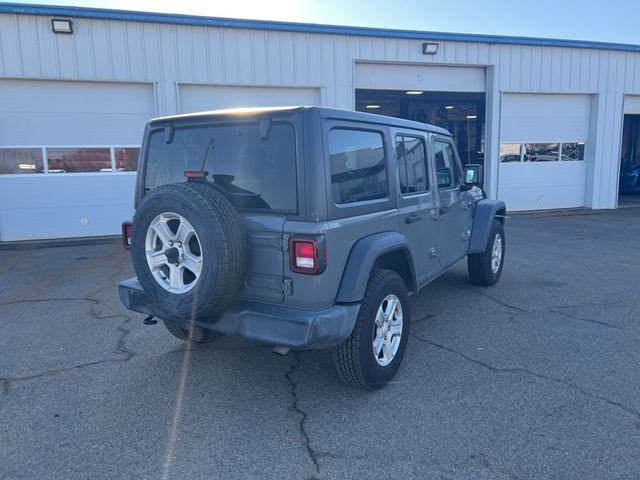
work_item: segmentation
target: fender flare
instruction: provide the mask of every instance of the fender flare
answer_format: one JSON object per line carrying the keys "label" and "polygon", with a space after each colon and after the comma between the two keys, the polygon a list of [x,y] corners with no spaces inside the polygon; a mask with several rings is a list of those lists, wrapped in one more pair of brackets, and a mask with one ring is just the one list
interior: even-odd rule
{"label": "fender flare", "polygon": [[494,218],[498,215],[504,215],[506,212],[506,206],[504,202],[499,200],[484,199],[476,202],[473,219],[472,231],[468,247],[468,254],[480,253],[485,251]]}
{"label": "fender flare", "polygon": [[409,291],[415,291],[417,283],[414,267],[406,237],[400,233],[391,231],[374,234],[361,239],[354,244],[348,257],[336,299],[336,303],[353,303],[361,301],[364,297],[365,292],[370,275],[376,260],[382,255],[391,252],[401,250],[407,257],[411,279],[407,287]]}

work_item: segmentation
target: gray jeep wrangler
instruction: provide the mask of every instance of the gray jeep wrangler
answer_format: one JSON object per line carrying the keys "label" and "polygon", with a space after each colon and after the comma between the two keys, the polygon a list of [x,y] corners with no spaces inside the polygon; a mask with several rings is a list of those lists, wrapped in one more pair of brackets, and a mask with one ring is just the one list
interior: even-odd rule
{"label": "gray jeep wrangler", "polygon": [[466,256],[472,283],[491,286],[499,279],[504,261],[504,202],[485,199],[477,185],[479,166],[462,168],[449,132],[435,126],[372,114],[313,107],[296,107],[212,112],[159,118],[149,122],[145,132],[138,175],[133,222],[123,225],[124,241],[131,250],[136,277],[121,282],[119,295],[126,308],[160,318],[171,334],[185,341],[207,343],[226,333],[274,346],[281,351],[334,347],[335,366],[342,381],[369,389],[379,388],[393,378],[403,358],[409,336],[410,314],[408,298]]}

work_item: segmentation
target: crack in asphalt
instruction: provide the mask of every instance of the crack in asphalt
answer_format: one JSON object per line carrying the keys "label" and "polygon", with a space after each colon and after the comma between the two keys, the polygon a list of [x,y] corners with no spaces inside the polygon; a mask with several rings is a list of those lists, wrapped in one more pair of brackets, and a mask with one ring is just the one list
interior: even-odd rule
{"label": "crack in asphalt", "polygon": [[69,297],[55,298],[37,299],[33,299],[19,300],[0,303],[0,306],[6,306],[18,304],[29,303],[41,303],[59,301],[84,301],[89,302],[95,305],[101,304],[98,300],[92,298],[88,298],[91,296],[85,297]]}
{"label": "crack in asphalt", "polygon": [[288,371],[284,376],[289,384],[293,402],[292,407],[295,412],[300,415],[299,427],[299,431],[303,437],[307,454],[314,465],[315,469],[318,474],[320,473],[318,455],[311,445],[310,439],[305,424],[307,416],[306,412],[299,407],[299,399],[297,393],[297,386],[292,377],[293,373],[300,367],[300,360],[298,354],[292,351],[292,354],[294,361]]}
{"label": "crack in asphalt", "polygon": [[440,314],[427,314],[415,320],[410,322],[412,325],[422,323],[427,321],[433,318],[440,316]]}
{"label": "crack in asphalt", "polygon": [[640,420],[640,412],[603,396],[590,392],[574,384],[560,378],[552,377],[524,368],[506,368],[496,367],[471,357],[454,349],[430,341],[420,336],[413,334],[412,336],[422,342],[440,349],[454,354],[472,363],[480,366],[496,373],[525,374],[563,385],[569,388],[579,392],[588,397],[600,400],[612,406],[616,407],[633,416]]}
{"label": "crack in asphalt", "polygon": [[95,361],[72,365],[67,367],[54,368],[45,370],[35,373],[6,377],[0,377],[0,382],[2,382],[5,387],[5,393],[7,393],[12,384],[19,382],[45,377],[52,376],[78,369],[82,369],[93,366],[106,363],[115,363],[125,361],[124,359],[103,359]]}
{"label": "crack in asphalt", "polygon": [[517,311],[521,313],[526,313],[527,310],[510,304],[501,300],[490,295],[473,288],[459,284],[452,284],[452,286],[472,292],[480,296],[487,298],[500,305]]}
{"label": "crack in asphalt", "polygon": [[584,318],[571,313],[561,311],[560,308],[575,308],[573,307],[561,307],[557,309],[551,308],[545,311],[552,312],[568,318],[573,320],[595,324],[619,330],[623,330],[621,327],[602,321],[591,319]]}
{"label": "crack in asphalt", "polygon": [[[150,358],[173,354],[182,354],[187,348],[183,347],[165,352],[157,353],[138,353],[128,350],[125,345],[126,339],[130,331],[123,326],[128,324],[131,319],[126,319],[117,329],[121,334],[115,347],[113,353],[125,355],[121,358],[108,358],[64,367],[47,369],[42,371],[14,376],[0,377],[1,390],[4,394],[8,394],[10,386],[16,383],[65,373],[71,371],[104,364],[115,363],[125,363],[135,357],[145,357]],[[264,348],[264,345],[246,347],[216,348],[196,348],[190,349],[191,353],[202,353],[210,351],[218,352],[237,351],[249,351]]]}

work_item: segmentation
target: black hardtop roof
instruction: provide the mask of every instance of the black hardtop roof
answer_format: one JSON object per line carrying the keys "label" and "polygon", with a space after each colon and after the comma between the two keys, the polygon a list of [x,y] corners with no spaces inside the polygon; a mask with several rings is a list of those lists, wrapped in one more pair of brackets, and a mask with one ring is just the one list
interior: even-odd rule
{"label": "black hardtop roof", "polygon": [[217,110],[175,115],[155,118],[150,121],[151,124],[185,120],[199,120],[210,118],[253,116],[263,115],[271,113],[286,112],[301,110],[317,111],[322,118],[379,124],[402,128],[407,128],[417,130],[427,131],[442,135],[451,136],[451,133],[445,129],[429,124],[387,116],[363,112],[323,107],[310,106],[284,106],[282,107],[245,108]]}

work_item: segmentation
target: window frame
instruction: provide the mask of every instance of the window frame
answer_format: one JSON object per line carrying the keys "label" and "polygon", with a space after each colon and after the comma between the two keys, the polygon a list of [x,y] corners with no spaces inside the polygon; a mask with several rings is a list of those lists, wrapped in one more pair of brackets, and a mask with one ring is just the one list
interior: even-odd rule
{"label": "window frame", "polygon": [[[112,144],[106,145],[102,144],[98,145],[76,144],[48,145],[37,144],[33,145],[29,145],[0,145],[0,149],[37,149],[41,150],[43,165],[43,172],[39,173],[18,173],[0,174],[0,176],[5,177],[28,176],[26,177],[59,176],[61,175],[68,176],[105,175],[113,174],[126,175],[136,175],[138,171],[118,171],[116,168],[115,149],[127,149],[136,148],[140,150],[140,157],[142,154],[142,146],[130,144]],[[47,149],[109,149],[110,153],[111,167],[111,171],[102,172],[98,171],[75,172],[55,173],[50,173]],[[140,160],[138,166],[140,169]]]}
{"label": "window frame", "polygon": [[[388,147],[384,131],[378,129],[367,127],[348,126],[336,125],[329,128],[327,134],[327,169],[329,178],[327,196],[330,197],[334,207],[343,208],[350,206],[354,206],[367,205],[387,201],[391,198],[391,188],[389,179],[390,161]],[[334,199],[331,179],[332,175],[331,167],[330,138],[331,132],[336,130],[344,130],[378,134],[382,142],[382,150],[384,157],[386,184],[386,194],[384,197],[357,201],[352,202],[338,203]]]}
{"label": "window frame", "polygon": [[[463,171],[461,162],[454,144],[451,137],[447,137],[439,135],[433,135],[431,144],[433,161],[432,160],[434,173],[433,183],[435,187],[439,192],[444,191],[448,191],[458,189],[462,184],[462,179]],[[437,174],[436,151],[435,146],[436,142],[444,143],[450,146],[453,156],[454,166],[457,172],[457,180],[456,184],[448,187],[440,187],[438,184]]]}
{"label": "window frame", "polygon": [[[417,196],[431,194],[432,190],[432,177],[429,166],[428,150],[427,145],[427,139],[423,136],[417,134],[413,134],[401,132],[396,132],[395,135],[394,147],[396,163],[396,169],[398,173],[397,177],[398,183],[398,192],[402,198],[408,198],[415,197]],[[397,151],[397,139],[401,137],[403,144],[403,150],[404,148],[404,137],[410,138],[414,138],[422,142],[423,156],[425,171],[428,177],[427,180],[427,189],[419,192],[403,193],[402,190],[400,180],[400,172]],[[406,153],[405,156],[405,176],[408,180],[408,172],[406,162]]]}
{"label": "window frame", "polygon": [[[520,145],[520,160],[517,162],[503,162],[499,159],[503,156],[499,155],[498,162],[500,165],[505,164],[556,164],[554,162],[563,163],[586,162],[587,156],[588,142],[585,140],[557,141],[532,141],[510,142],[500,142],[499,147],[503,145]],[[526,154],[526,144],[558,144],[558,159],[550,162],[525,162],[524,158]],[[563,145],[570,144],[584,145],[583,152],[583,158],[571,160],[563,160],[562,157]]]}

